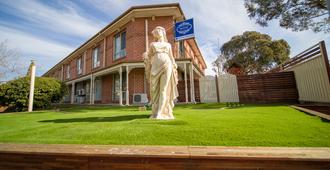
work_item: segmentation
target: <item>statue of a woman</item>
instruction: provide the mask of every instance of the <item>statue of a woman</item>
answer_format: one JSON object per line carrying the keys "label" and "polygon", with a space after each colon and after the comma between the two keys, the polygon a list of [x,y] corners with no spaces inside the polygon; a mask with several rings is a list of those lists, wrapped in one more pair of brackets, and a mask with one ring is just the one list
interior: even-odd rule
{"label": "statue of a woman", "polygon": [[173,115],[172,110],[174,106],[174,100],[178,97],[177,82],[178,84],[177,71],[177,66],[174,59],[172,52],[171,44],[167,42],[166,33],[165,28],[158,26],[152,31],[155,41],[155,42],[150,43],[149,51],[144,54],[146,72],[147,78],[150,83],[150,90],[152,109],[152,114],[150,118],[161,119],[174,119]]}

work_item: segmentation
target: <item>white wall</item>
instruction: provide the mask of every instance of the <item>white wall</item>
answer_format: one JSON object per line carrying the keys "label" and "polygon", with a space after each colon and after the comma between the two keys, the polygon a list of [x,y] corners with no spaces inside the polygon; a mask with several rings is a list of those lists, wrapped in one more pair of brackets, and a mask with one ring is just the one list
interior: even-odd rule
{"label": "white wall", "polygon": [[325,63],[324,59],[322,55],[318,56],[305,62],[296,65],[286,70],[290,71],[294,71],[296,81],[297,89],[299,93],[299,100],[301,101],[316,102],[323,102],[330,103],[330,88],[329,77],[328,77]]}

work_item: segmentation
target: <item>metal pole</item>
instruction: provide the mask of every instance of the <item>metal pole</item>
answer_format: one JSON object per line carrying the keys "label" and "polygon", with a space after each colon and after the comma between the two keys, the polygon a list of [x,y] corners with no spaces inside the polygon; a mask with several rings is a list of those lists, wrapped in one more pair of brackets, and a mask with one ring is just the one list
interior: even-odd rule
{"label": "metal pole", "polygon": [[29,99],[28,112],[32,112],[33,110],[33,106],[34,92],[35,76],[36,66],[33,60],[31,62],[31,68],[30,83],[30,90]]}

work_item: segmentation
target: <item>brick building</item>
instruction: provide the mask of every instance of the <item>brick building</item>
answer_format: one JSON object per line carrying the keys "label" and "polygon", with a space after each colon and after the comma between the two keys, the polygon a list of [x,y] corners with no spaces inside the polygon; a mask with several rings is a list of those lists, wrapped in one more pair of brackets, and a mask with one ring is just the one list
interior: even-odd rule
{"label": "brick building", "polygon": [[172,44],[174,56],[178,66],[179,85],[178,83],[179,95],[178,102],[199,102],[199,78],[204,75],[206,64],[194,38],[178,42],[174,41],[173,25],[177,21],[184,20],[185,17],[179,4],[164,4],[158,5],[136,6],[132,7],[125,12],[70,54],[42,76],[54,77],[65,82],[69,87],[69,96],[64,100],[67,102],[76,103],[97,104],[95,103],[110,104],[116,103],[123,105],[129,105],[135,103],[134,97],[137,95],[149,96],[148,84],[145,78],[142,54],[147,50],[149,43],[153,41],[151,31],[157,26],[163,26],[166,30],[168,41]]}

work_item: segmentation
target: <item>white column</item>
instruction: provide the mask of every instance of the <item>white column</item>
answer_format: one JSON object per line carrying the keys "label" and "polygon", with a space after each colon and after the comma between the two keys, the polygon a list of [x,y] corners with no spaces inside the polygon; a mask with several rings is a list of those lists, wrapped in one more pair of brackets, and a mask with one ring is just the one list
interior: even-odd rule
{"label": "white column", "polygon": [[187,80],[187,72],[186,63],[184,63],[184,76],[185,90],[185,98],[187,104],[188,102],[188,95]]}
{"label": "white column", "polygon": [[74,103],[74,99],[75,95],[74,97],[75,91],[75,82],[72,82],[71,95],[71,103],[72,105]]}
{"label": "white column", "polygon": [[145,19],[145,51],[148,51],[149,44],[148,37],[148,21],[149,20]]}
{"label": "white column", "polygon": [[129,103],[129,66],[126,66],[126,104],[128,107]]}
{"label": "white column", "polygon": [[31,75],[30,80],[30,90],[29,99],[28,112],[32,112],[33,111],[33,107],[34,93],[35,76],[35,72],[36,68],[34,61],[31,61],[31,70],[30,75],[31,73],[30,77]]}
{"label": "white column", "polygon": [[90,104],[93,104],[93,93],[94,95],[93,86],[94,82],[93,79],[93,75],[91,75],[90,84],[90,91],[89,89],[90,93]]}
{"label": "white column", "polygon": [[123,105],[122,100],[122,68],[120,65],[119,72],[120,78],[119,82],[120,80],[119,87],[120,85],[119,90],[119,105]]}
{"label": "white column", "polygon": [[194,103],[195,102],[194,93],[194,84],[193,69],[193,65],[191,62],[190,67],[190,86],[191,98],[191,102]]}
{"label": "white column", "polygon": [[[148,51],[149,50],[149,46],[148,33],[148,21],[149,20],[145,19],[145,51]],[[144,74],[144,93],[147,93],[147,85],[146,74]]]}
{"label": "white column", "polygon": [[97,78],[93,76],[92,81],[92,104],[95,104],[95,78]]}

